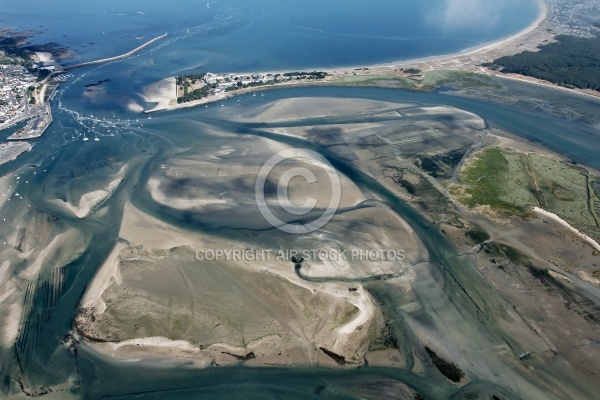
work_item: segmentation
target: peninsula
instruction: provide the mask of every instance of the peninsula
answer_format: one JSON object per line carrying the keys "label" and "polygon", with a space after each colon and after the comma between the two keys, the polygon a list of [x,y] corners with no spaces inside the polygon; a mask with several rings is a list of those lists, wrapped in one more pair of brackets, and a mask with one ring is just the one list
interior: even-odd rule
{"label": "peninsula", "polygon": [[[543,79],[518,73],[510,69],[503,70],[495,61],[501,58],[529,52],[537,52],[543,46],[557,41],[556,34],[564,34],[566,24],[574,16],[559,14],[554,10],[565,8],[559,0],[536,0],[539,10],[537,18],[526,28],[515,34],[497,41],[449,55],[407,60],[369,66],[323,69],[317,79],[308,72],[303,72],[294,79],[284,79],[274,80],[273,77],[284,76],[295,73],[291,71],[245,72],[214,74],[208,72],[192,75],[185,75],[161,81],[160,90],[154,90],[159,84],[146,91],[145,99],[149,103],[155,103],[154,107],[146,109],[143,113],[149,113],[197,106],[226,99],[235,95],[270,89],[280,86],[332,85],[393,87],[414,90],[430,90],[446,79],[449,72],[459,79],[467,78],[472,75],[497,76],[575,91],[599,97],[600,91],[563,85]],[[204,90],[199,85],[192,88],[191,79],[195,76],[202,78],[197,81],[203,84]],[[186,88],[193,89],[188,93],[184,92]]]}

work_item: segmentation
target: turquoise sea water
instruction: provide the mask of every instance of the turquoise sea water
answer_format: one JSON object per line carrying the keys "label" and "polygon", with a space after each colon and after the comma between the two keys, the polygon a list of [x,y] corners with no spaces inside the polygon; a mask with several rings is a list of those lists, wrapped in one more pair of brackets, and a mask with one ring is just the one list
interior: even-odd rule
{"label": "turquoise sea water", "polygon": [[140,0],[95,2],[28,0],[13,2],[2,0],[0,4],[0,26],[24,31],[35,30],[34,43],[55,42],[74,51],[74,62],[121,54],[137,46],[143,39],[134,39],[142,35],[146,39],[168,32],[175,41],[160,55],[168,60],[158,63],[166,68],[181,69],[204,63],[210,71],[225,71],[330,67],[379,63],[455,52],[510,35],[530,25],[539,11],[533,0],[477,1],[455,0],[378,0],[374,1],[350,0],[308,0],[297,2],[272,0],[146,1]]}

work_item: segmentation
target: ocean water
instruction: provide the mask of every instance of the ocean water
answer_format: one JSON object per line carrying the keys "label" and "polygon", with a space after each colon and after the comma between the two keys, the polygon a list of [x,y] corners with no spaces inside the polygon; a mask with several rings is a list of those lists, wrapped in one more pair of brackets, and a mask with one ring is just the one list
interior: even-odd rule
{"label": "ocean water", "polygon": [[25,0],[17,2],[2,0],[0,4],[0,26],[23,31],[33,31],[32,43],[55,42],[74,51],[70,62],[83,61],[115,55],[128,51],[144,41],[168,32],[173,42],[159,56],[164,59],[156,62],[167,72],[203,67],[212,71],[246,71],[347,66],[378,63],[458,52],[474,46],[510,35],[528,26],[536,17],[538,9],[534,0],[430,0],[426,1],[410,0],[307,0],[300,2],[277,0],[216,0],[202,1],[180,0],[170,2],[135,0],[124,1],[80,2],[72,0],[60,0],[49,3],[45,0]]}
{"label": "ocean water", "polygon": [[[277,0],[220,0],[203,2],[187,0],[168,2],[134,0],[130,1],[77,2],[70,0],[55,1],[50,5],[43,0],[25,0],[21,2],[3,2],[0,25],[23,31],[31,31],[33,43],[56,43],[72,51],[72,57],[63,63],[70,64],[122,54],[159,35],[169,33],[168,37],[125,60],[75,71],[75,77],[62,87],[64,106],[81,115],[134,117],[128,108],[151,108],[141,95],[146,86],[165,77],[194,72],[237,72],[312,69],[364,65],[457,52],[484,43],[511,35],[529,25],[539,13],[535,0],[507,0],[498,2],[487,0],[380,0],[369,2],[358,0],[307,0],[300,3]],[[89,92],[84,85],[109,78],[109,82]]]}

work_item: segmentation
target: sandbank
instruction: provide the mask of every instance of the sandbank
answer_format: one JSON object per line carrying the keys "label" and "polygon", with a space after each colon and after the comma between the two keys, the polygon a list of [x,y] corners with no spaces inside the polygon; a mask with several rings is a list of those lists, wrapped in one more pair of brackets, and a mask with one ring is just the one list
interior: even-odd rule
{"label": "sandbank", "polygon": [[155,109],[163,109],[178,104],[175,98],[176,92],[176,77],[169,77],[147,86],[146,86],[142,95],[145,101],[152,103],[158,103],[151,109],[147,112],[151,112]]}
{"label": "sandbank", "polygon": [[600,251],[600,244],[590,237],[580,231],[561,218],[556,214],[545,210],[536,206],[532,209],[537,213],[558,223],[569,230],[574,233],[585,241],[598,251]]}
{"label": "sandbank", "polygon": [[[223,364],[230,364],[239,362],[233,355],[241,358],[250,351],[255,352],[258,358],[252,362],[281,364],[287,362],[276,348],[284,343],[288,351],[295,352],[315,346],[310,344],[301,332],[313,326],[296,325],[305,318],[301,312],[288,316],[291,330],[286,333],[266,327],[266,331],[254,340],[251,335],[243,350],[226,338],[208,343],[207,347],[200,347],[182,339],[167,339],[159,334],[107,343],[98,343],[86,340],[87,345],[101,353],[122,359],[159,358],[167,360],[186,359],[200,366],[208,366],[212,358]],[[124,242],[118,244],[91,282],[83,299],[82,306],[96,308],[98,317],[104,310],[103,295],[111,285],[118,285],[118,290],[138,290],[131,286],[132,275],[120,277],[119,264],[125,257],[139,263],[143,259],[158,257],[162,260],[171,248],[193,245],[193,248],[229,247],[248,246],[190,232],[171,226],[144,213],[128,204],[125,209],[120,235],[129,245]],[[321,328],[323,322],[315,326],[314,340],[342,354],[346,354],[354,348],[367,330],[358,328],[372,321],[375,307],[369,294],[362,287],[353,292],[348,291],[348,285],[344,283],[317,283],[304,281],[296,275],[289,264],[272,260],[263,263],[233,262],[234,266],[258,275],[251,279],[264,280],[264,285],[273,285],[272,274],[277,275],[292,284],[290,295],[299,291],[309,298],[325,295],[331,296],[332,308],[343,298],[359,310],[351,319],[336,327],[334,332]],[[314,309],[314,303],[311,313],[316,313],[329,321],[331,309]],[[328,358],[323,354],[309,355],[315,350],[306,350],[301,359],[316,360],[312,357]],[[86,326],[96,330],[81,314],[79,320],[86,338]],[[192,274],[192,271],[181,269],[182,274]],[[279,335],[284,333],[291,338],[285,339]],[[190,283],[197,279],[190,275]],[[196,313],[203,312],[201,308],[197,308]],[[276,290],[288,287],[284,284]],[[219,308],[227,306],[227,300]],[[327,324],[335,324],[333,319]]]}
{"label": "sandbank", "polygon": [[107,199],[108,199],[120,184],[124,178],[117,178],[110,183],[105,189],[101,189],[84,194],[79,201],[79,206],[75,206],[65,201],[56,200],[54,201],[63,206],[81,219],[88,217],[92,212],[94,210]]}

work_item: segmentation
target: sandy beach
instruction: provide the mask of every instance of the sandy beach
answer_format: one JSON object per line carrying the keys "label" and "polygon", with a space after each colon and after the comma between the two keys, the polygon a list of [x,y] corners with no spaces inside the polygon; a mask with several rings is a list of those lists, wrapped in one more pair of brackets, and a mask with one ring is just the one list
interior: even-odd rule
{"label": "sandy beach", "polygon": [[600,244],[590,237],[580,231],[558,216],[557,214],[550,212],[538,207],[534,207],[533,210],[542,216],[552,220],[558,223],[562,226],[566,228],[570,231],[574,233],[589,244],[598,251],[600,251]]}
{"label": "sandy beach", "polygon": [[169,77],[150,85],[146,87],[142,95],[145,101],[153,103],[156,102],[156,106],[146,112],[151,112],[155,109],[164,109],[178,104],[175,98],[176,94],[176,81],[175,77]]}
{"label": "sandy beach", "polygon": [[[552,41],[554,36],[545,30],[544,25],[550,14],[547,4],[542,0],[535,0],[539,10],[537,17],[529,26],[514,34],[504,38],[450,54],[414,59],[393,61],[388,63],[357,66],[347,66],[335,68],[318,69],[329,74],[324,80],[295,82],[284,82],[274,85],[268,85],[241,89],[230,92],[225,92],[189,102],[177,103],[175,90],[168,87],[164,80],[149,86],[144,90],[146,101],[158,104],[154,107],[143,112],[148,113],[200,106],[248,93],[285,87],[306,86],[318,86],[334,84],[336,80],[350,76],[399,76],[406,77],[410,75],[402,72],[400,68],[416,68],[426,72],[436,70],[456,70],[467,71],[492,75],[506,76],[498,72],[481,66],[482,63],[489,62],[506,55],[512,55],[526,51],[536,51],[540,45]],[[534,78],[522,76],[506,75],[509,77],[543,85],[559,86]],[[264,71],[263,74],[282,74],[290,71]],[[592,95],[586,91],[561,87],[562,89]],[[230,73],[244,74],[243,70]]]}

